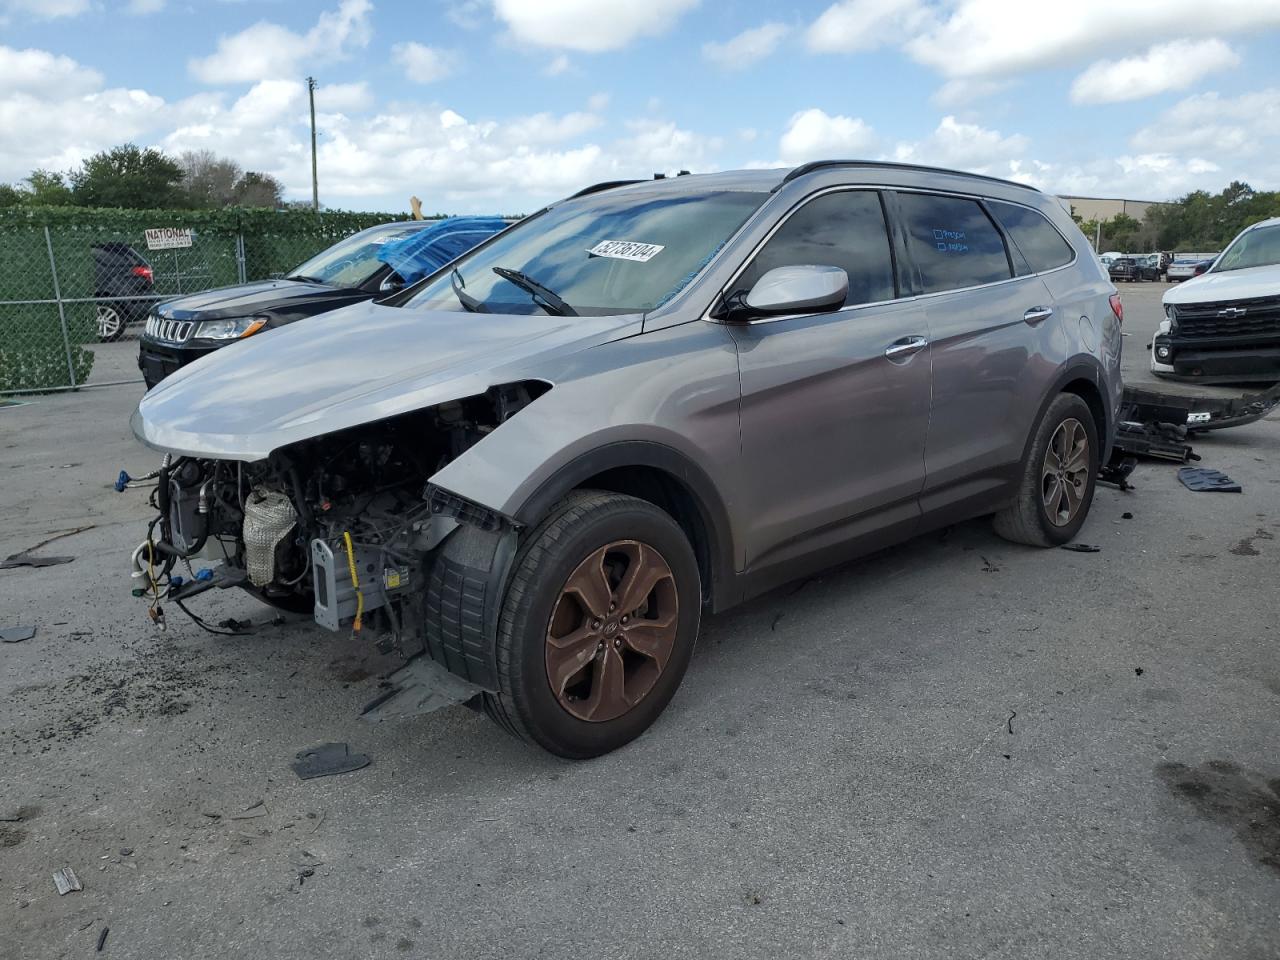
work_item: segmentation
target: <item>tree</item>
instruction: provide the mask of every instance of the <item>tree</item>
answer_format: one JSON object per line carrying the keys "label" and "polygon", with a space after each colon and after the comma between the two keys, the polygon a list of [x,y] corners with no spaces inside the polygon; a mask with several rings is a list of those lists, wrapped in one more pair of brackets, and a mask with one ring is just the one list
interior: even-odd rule
{"label": "tree", "polygon": [[283,185],[272,175],[254,171],[246,171],[236,183],[234,193],[235,201],[239,206],[278,209],[283,206]]}
{"label": "tree", "polygon": [[170,157],[152,148],[143,149],[128,143],[91,156],[70,177],[72,193],[77,205],[141,209],[154,208],[171,208],[182,204],[182,167]]}
{"label": "tree", "polygon": [[29,188],[25,202],[32,205],[53,206],[69,206],[74,203],[73,195],[62,174],[37,168],[25,181]]}
{"label": "tree", "polygon": [[185,151],[178,157],[178,163],[183,172],[182,189],[187,206],[198,209],[223,207],[235,203],[235,189],[242,175],[241,167],[233,160],[217,157],[211,150]]}
{"label": "tree", "polygon": [[26,192],[10,184],[4,183],[0,183],[0,208],[17,206],[22,204],[27,196]]}

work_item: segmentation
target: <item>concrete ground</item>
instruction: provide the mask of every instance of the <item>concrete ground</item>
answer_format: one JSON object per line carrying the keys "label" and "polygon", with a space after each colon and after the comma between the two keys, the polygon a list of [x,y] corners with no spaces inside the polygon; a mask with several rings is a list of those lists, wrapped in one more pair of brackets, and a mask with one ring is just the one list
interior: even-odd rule
{"label": "concrete ground", "polygon": [[[394,660],[298,621],[235,637],[209,636],[171,609],[167,633],[154,630],[129,592],[128,552],[144,533],[144,491],[115,494],[109,484],[121,467],[143,473],[156,459],[132,440],[127,423],[140,386],[44,398],[0,412],[0,557],[63,531],[89,526],[41,551],[75,556],[66,566],[0,571],[0,625],[37,624],[35,638],[0,648],[0,959],[87,957],[109,927],[102,956],[125,958],[545,957],[1259,958],[1280,957],[1280,606],[1280,417],[1197,440],[1204,462],[1243,482],[1244,494],[1191,493],[1177,484],[1173,465],[1143,463],[1128,494],[1101,487],[1080,541],[1102,547],[1094,554],[1023,549],[996,539],[982,521],[917,540],[708,620],[684,686],[658,725],[632,746],[590,763],[567,764],[519,744],[464,707],[377,727],[355,717]],[[373,757],[369,768],[338,777],[300,782],[287,765],[300,748],[337,740]],[[1158,314],[1159,285],[1125,287],[1130,375],[1138,380]],[[248,597],[226,593],[197,604],[210,619],[267,617]],[[59,898],[51,874],[73,867],[85,889]]]}

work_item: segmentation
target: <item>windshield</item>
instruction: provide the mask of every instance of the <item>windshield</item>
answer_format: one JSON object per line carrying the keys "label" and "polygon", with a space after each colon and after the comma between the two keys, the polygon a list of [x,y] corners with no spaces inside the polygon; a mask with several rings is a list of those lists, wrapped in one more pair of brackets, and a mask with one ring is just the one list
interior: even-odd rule
{"label": "windshield", "polygon": [[1249,230],[1238,237],[1222,255],[1212,271],[1216,273],[1248,268],[1280,264],[1280,223],[1276,225]]}
{"label": "windshield", "polygon": [[648,312],[678,294],[769,195],[726,191],[697,194],[624,191],[566,201],[543,214],[517,225],[488,245],[455,262],[454,269],[427,284],[406,302],[410,306],[446,310],[517,314],[602,315]]}
{"label": "windshield", "polygon": [[398,224],[371,228],[352,235],[313,257],[288,274],[289,278],[307,280],[347,288],[360,287],[386,266],[376,257],[382,245],[391,240],[399,239],[417,231],[420,227]]}

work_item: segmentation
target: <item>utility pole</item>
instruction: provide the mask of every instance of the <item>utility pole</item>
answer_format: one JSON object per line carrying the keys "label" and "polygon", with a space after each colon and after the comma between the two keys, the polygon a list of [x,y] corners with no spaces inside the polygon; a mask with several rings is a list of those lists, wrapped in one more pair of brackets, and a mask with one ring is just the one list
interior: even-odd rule
{"label": "utility pole", "polygon": [[306,81],[308,90],[310,106],[312,179],[313,189],[313,210],[319,212],[317,157],[317,142],[314,93],[317,84],[313,77],[307,77]]}

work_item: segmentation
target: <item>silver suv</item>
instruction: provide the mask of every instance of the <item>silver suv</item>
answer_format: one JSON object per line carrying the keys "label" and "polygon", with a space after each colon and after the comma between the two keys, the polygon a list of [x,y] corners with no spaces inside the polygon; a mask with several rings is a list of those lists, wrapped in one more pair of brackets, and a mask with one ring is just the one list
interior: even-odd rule
{"label": "silver suv", "polygon": [[[208,356],[172,375],[143,399],[132,423],[139,439],[163,452],[155,518],[133,561],[153,614],[210,586],[241,586],[272,605],[311,612],[323,628],[352,631],[430,667],[454,700],[471,699],[508,731],[568,758],[600,755],[640,735],[669,703],[689,663],[703,611],[721,611],[786,581],[944,525],[989,513],[1000,536],[1046,547],[1071,541],[1087,517],[1099,468],[1109,455],[1121,393],[1121,304],[1104,270],[1059,202],[1024,185],[948,171],[882,163],[820,162],[785,171],[750,171],[597,185],[528,217],[387,302],[351,306]],[[217,560],[201,580],[176,583],[176,563],[201,556]]]}

